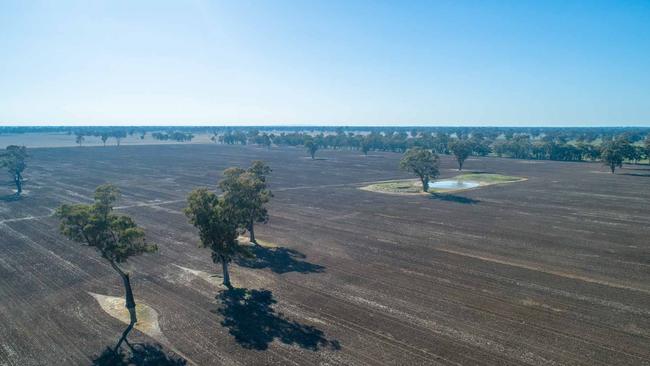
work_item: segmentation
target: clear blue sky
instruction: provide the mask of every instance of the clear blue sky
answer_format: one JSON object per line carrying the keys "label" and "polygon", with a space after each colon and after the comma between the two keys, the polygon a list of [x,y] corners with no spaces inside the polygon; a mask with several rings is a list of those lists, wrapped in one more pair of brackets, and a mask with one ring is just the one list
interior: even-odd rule
{"label": "clear blue sky", "polygon": [[0,0],[0,125],[54,124],[288,124],[545,125],[650,125],[650,0],[637,1],[393,1],[266,1],[46,1]]}

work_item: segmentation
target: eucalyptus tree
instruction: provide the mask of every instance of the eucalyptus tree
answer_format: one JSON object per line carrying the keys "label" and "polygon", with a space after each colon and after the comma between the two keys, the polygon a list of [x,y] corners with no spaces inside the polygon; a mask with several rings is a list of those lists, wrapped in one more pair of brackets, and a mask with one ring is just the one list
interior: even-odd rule
{"label": "eucalyptus tree", "polygon": [[431,152],[430,150],[417,147],[408,150],[403,156],[399,164],[401,169],[415,173],[420,178],[424,192],[428,192],[428,185],[431,180],[436,178],[439,174],[439,158],[437,154]]}
{"label": "eucalyptus tree", "polygon": [[129,313],[130,321],[114,349],[116,353],[124,341],[130,346],[126,338],[137,322],[136,305],[130,281],[130,275],[121,268],[120,264],[126,262],[128,258],[145,253],[151,253],[157,251],[157,246],[147,243],[143,229],[139,227],[131,217],[114,213],[114,205],[120,195],[119,190],[114,185],[105,184],[97,187],[94,196],[94,203],[89,205],[85,204],[63,205],[57,209],[55,214],[60,220],[60,230],[63,235],[72,240],[94,248],[110,265],[121,277],[125,291],[125,306]]}
{"label": "eucalyptus tree", "polygon": [[85,139],[84,134],[80,132],[78,132],[76,133],[75,142],[81,147]]}
{"label": "eucalyptus tree", "polygon": [[262,161],[254,161],[251,166],[246,170],[239,168],[229,168],[225,170],[223,174],[224,178],[219,183],[219,188],[224,192],[223,196],[226,204],[230,205],[235,213],[241,217],[241,224],[249,233],[251,242],[257,244],[254,232],[254,223],[266,223],[269,218],[268,211],[265,206],[273,195],[266,184],[267,177],[271,172],[271,168]]}
{"label": "eucalyptus tree", "polygon": [[120,146],[122,138],[126,138],[127,134],[125,130],[116,130],[112,132],[112,136],[116,139],[116,142],[117,146]]}
{"label": "eucalyptus tree", "polygon": [[310,139],[309,139],[305,141],[304,146],[310,155],[312,159],[315,159],[315,153],[316,153],[318,149],[318,145],[314,140]]}
{"label": "eucalyptus tree", "polygon": [[462,170],[463,165],[466,159],[472,154],[473,148],[473,144],[471,141],[463,139],[465,140],[457,140],[453,141],[450,145],[450,149],[453,154],[458,162],[459,170]]}
{"label": "eucalyptus tree", "polygon": [[237,239],[240,233],[241,218],[237,211],[221,197],[205,188],[199,188],[192,191],[188,197],[188,206],[183,210],[189,220],[199,231],[201,246],[211,250],[211,257],[214,263],[221,263],[223,272],[223,285],[232,290],[228,268],[228,264],[237,256],[248,257],[253,256],[248,248],[240,244]]}
{"label": "eucalyptus tree", "polygon": [[26,146],[9,145],[5,151],[0,153],[0,167],[6,168],[12,179],[16,187],[16,195],[19,196],[22,192],[23,181],[24,179],[22,174],[26,167],[25,161],[28,157]]}
{"label": "eucalyptus tree", "polygon": [[625,158],[624,149],[622,141],[614,140],[604,143],[602,148],[600,157],[604,165],[608,166],[610,169],[612,174],[614,174],[617,167],[621,168]]}

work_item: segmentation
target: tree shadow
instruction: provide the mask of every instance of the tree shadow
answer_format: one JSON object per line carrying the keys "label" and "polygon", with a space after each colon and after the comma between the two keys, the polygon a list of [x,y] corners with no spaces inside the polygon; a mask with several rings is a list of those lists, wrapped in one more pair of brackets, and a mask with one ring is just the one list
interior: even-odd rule
{"label": "tree shadow", "polygon": [[93,360],[92,366],[183,366],[187,365],[187,360],[173,354],[167,354],[162,348],[161,344],[133,344],[132,350],[127,353],[120,349],[116,352],[108,346],[99,356]]}
{"label": "tree shadow", "polygon": [[464,204],[476,204],[480,202],[480,200],[478,200],[466,197],[451,194],[431,193],[430,198],[430,199],[443,201],[454,202]]}
{"label": "tree shadow", "polygon": [[325,267],[305,261],[306,256],[302,253],[298,251],[284,247],[270,248],[266,248],[259,245],[253,245],[250,249],[254,257],[249,258],[240,258],[236,260],[236,263],[241,266],[254,269],[261,269],[268,268],[275,273],[281,274],[290,272],[307,273],[317,273],[324,272]]}
{"label": "tree shadow", "polygon": [[7,202],[11,202],[20,200],[22,197],[22,196],[16,193],[13,194],[0,196],[0,201]]}
{"label": "tree shadow", "polygon": [[271,342],[276,339],[285,344],[298,346],[302,348],[314,351],[324,348],[339,350],[341,345],[335,340],[328,340],[322,331],[312,326],[299,323],[288,319],[281,313],[276,313],[272,306],[276,302],[271,291],[239,288],[222,291],[217,298],[221,301],[221,307],[214,312],[223,316],[222,325],[229,328],[229,332],[243,348],[257,350],[266,350]]}
{"label": "tree shadow", "polygon": [[634,173],[618,173],[618,175],[632,176],[641,177],[650,177],[650,171],[648,174]]}

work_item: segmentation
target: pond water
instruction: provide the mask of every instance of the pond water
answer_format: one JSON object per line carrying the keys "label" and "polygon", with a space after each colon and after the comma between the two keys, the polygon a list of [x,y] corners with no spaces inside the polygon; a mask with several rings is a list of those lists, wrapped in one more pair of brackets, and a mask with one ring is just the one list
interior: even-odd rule
{"label": "pond water", "polygon": [[468,189],[477,187],[480,185],[478,181],[464,180],[441,180],[439,181],[432,182],[427,186],[431,189],[457,190],[462,189]]}

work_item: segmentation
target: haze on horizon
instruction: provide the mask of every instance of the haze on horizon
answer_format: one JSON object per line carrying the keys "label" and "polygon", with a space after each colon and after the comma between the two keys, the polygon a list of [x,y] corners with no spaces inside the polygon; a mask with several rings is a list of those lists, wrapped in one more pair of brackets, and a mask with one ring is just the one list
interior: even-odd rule
{"label": "haze on horizon", "polygon": [[7,1],[0,4],[0,125],[270,125],[421,125],[650,126],[650,1],[484,1],[380,1],[188,1],[184,2],[128,1]]}

